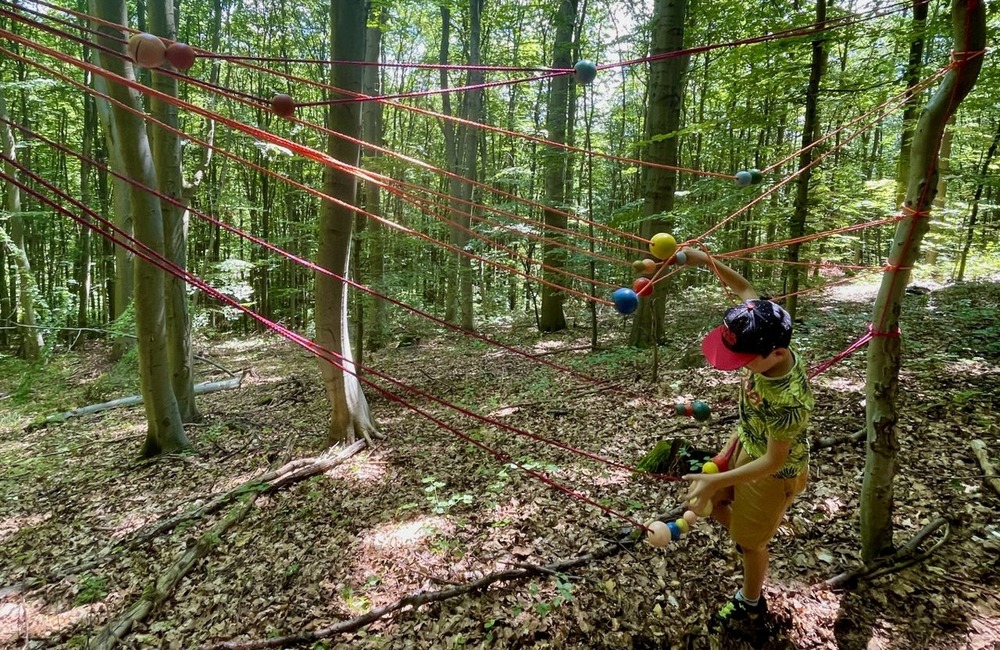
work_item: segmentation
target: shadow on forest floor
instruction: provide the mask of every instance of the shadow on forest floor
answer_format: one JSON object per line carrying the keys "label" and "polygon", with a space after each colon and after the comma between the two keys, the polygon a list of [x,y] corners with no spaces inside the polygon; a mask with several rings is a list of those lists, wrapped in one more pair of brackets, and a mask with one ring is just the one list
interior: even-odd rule
{"label": "shadow on forest floor", "polygon": [[[541,648],[995,648],[1000,641],[1000,498],[987,487],[968,445],[973,437],[997,442],[996,412],[1000,383],[1000,284],[972,283],[907,296],[905,301],[899,463],[895,500],[896,543],[902,544],[931,519],[944,514],[952,522],[950,541],[926,562],[843,593],[817,586],[858,562],[858,495],[864,463],[863,444],[844,444],[814,453],[808,491],[794,503],[774,543],[769,590],[775,635],[764,645],[730,643],[708,634],[705,621],[738,584],[740,570],[722,530],[707,524],[664,551],[643,545],[568,573],[524,580],[406,611],[311,647],[374,648],[536,647]],[[53,358],[43,370],[0,357],[0,541],[0,646],[78,647],[138,598],[150,582],[222,515],[188,523],[148,543],[104,556],[110,544],[258,474],[290,448],[296,457],[314,454],[322,444],[328,410],[313,359],[274,338],[221,338],[199,341],[198,352],[225,366],[253,370],[244,388],[201,398],[205,422],[187,428],[198,454],[136,462],[144,430],[141,409],[111,411],[25,432],[34,417],[81,404],[103,375],[91,370],[107,351],[100,346]],[[586,552],[620,527],[618,519],[552,490],[376,393],[370,403],[389,439],[338,469],[265,498],[123,643],[124,648],[199,647],[208,641],[273,637],[331,625],[418,591],[439,590],[522,564],[540,565]],[[674,309],[657,385],[649,385],[650,354],[621,347],[627,321],[609,316],[600,353],[588,352],[585,326],[542,338],[529,327],[497,328],[486,333],[587,375],[617,381],[618,390],[596,389],[518,356],[443,332],[421,331],[415,344],[366,354],[367,363],[406,384],[509,425],[630,465],[662,437],[682,436],[706,448],[721,444],[731,429],[715,421],[735,411],[735,384],[731,375],[683,367],[688,352],[714,323],[702,305],[681,302]],[[522,464],[637,519],[679,502],[681,486],[639,478],[465,417],[409,394],[405,398]],[[865,331],[873,288],[858,285],[807,304],[796,345],[815,363],[833,356]],[[815,437],[851,434],[864,426],[864,354],[858,352],[816,379]],[[708,400],[716,417],[705,425],[671,415],[679,398]],[[14,587],[26,578],[46,583],[23,591]]]}

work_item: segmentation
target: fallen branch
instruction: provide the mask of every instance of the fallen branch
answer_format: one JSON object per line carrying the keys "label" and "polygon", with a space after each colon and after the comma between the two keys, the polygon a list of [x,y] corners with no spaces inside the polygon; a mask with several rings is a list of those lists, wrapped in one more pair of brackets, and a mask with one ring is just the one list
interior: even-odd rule
{"label": "fallen branch", "polygon": [[855,443],[865,438],[867,433],[867,429],[862,429],[851,434],[836,436],[823,437],[812,444],[812,449],[823,449],[832,447],[847,443]]}
{"label": "fallen branch", "polygon": [[94,570],[114,560],[117,552],[129,548],[136,548],[156,537],[172,530],[181,523],[202,518],[217,512],[246,494],[271,494],[294,483],[326,471],[341,462],[341,456],[349,457],[365,446],[365,441],[359,441],[335,456],[324,458],[313,457],[293,460],[278,468],[252,478],[226,492],[216,494],[206,503],[155,523],[136,532],[129,538],[110,545],[101,551],[97,559],[76,563],[73,568],[52,572],[42,578],[28,578],[19,583],[4,588],[4,592],[17,593],[62,580],[67,577]]}
{"label": "fallen branch", "polygon": [[[143,403],[143,397],[139,395],[133,395],[97,404],[93,404],[50,416],[41,421],[34,422],[27,427],[28,431],[45,427],[51,424],[61,423],[70,418],[102,412],[108,410],[139,405]],[[194,386],[194,394],[199,395],[241,387],[243,379],[246,375],[246,370],[241,376],[218,381],[201,383]]]}
{"label": "fallen branch", "polygon": [[[863,565],[842,573],[823,582],[828,587],[834,589],[847,588],[852,586],[862,579],[870,580],[883,575],[900,571],[922,561],[931,555],[950,538],[950,525],[945,517],[941,517],[928,524],[922,529],[905,545],[892,554],[878,559],[869,565]],[[944,527],[944,534],[931,548],[922,553],[917,554],[917,549],[929,535],[942,526]]]}
{"label": "fallen branch", "polygon": [[983,471],[984,477],[987,482],[998,495],[1000,495],[1000,480],[995,469],[991,463],[989,457],[986,443],[982,440],[978,439],[974,439],[970,443],[971,448]]}
{"label": "fallen branch", "polygon": [[[199,560],[207,556],[221,540],[226,531],[243,520],[251,510],[257,498],[262,494],[279,489],[287,484],[325,470],[345,461],[366,446],[365,441],[359,441],[329,458],[315,460],[313,465],[288,471],[271,482],[266,489],[249,492],[244,500],[235,507],[175,560],[173,564],[154,583],[147,586],[139,600],[130,607],[121,615],[102,629],[87,647],[93,650],[110,650],[138,623],[144,620],[154,608],[163,603],[172,593],[181,580]],[[321,466],[323,470],[309,471]],[[287,469],[294,461],[283,466]]]}
{"label": "fallen branch", "polygon": [[541,566],[519,564],[519,568],[490,574],[476,580],[438,591],[424,591],[412,593],[390,604],[373,609],[363,615],[312,631],[274,638],[243,641],[226,641],[202,646],[202,650],[257,650],[311,643],[343,633],[354,631],[388,615],[407,608],[414,609],[426,604],[447,600],[458,596],[485,589],[498,582],[509,582],[537,575],[550,576],[559,574],[576,567],[611,556],[635,544],[635,540],[626,538],[612,542],[608,542],[593,552]]}

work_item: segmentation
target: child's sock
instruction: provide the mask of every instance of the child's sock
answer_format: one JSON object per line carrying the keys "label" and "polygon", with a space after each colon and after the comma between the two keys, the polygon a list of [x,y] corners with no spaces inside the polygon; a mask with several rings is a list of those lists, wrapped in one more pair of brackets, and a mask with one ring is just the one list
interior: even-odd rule
{"label": "child's sock", "polygon": [[750,599],[745,596],[741,587],[736,594],[737,599],[752,607],[756,607],[759,603],[760,599]]}

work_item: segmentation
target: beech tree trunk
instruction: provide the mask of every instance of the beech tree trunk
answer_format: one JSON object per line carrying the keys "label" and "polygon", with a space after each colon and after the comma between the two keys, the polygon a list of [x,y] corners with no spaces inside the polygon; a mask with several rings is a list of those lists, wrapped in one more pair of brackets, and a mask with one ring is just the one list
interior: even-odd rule
{"label": "beech tree trunk", "polygon": [[[367,285],[380,293],[385,293],[385,246],[386,230],[379,221],[373,220],[367,225],[368,274]],[[387,302],[374,297],[372,316],[365,328],[366,334],[365,343],[369,349],[376,350],[383,348],[389,340],[389,324]],[[362,113],[364,141],[380,147],[383,141],[383,106],[381,102],[369,101],[363,104]],[[371,9],[378,13],[374,17],[375,24],[367,29],[366,52],[366,62],[375,63],[381,60],[381,37],[388,11],[384,7],[378,6]],[[371,97],[381,94],[381,69],[376,65],[365,66],[363,77],[363,92]],[[365,183],[365,207],[369,213],[382,216],[381,189],[377,183]],[[378,153],[373,152],[363,159],[364,168],[377,168],[380,157]]]}
{"label": "beech tree trunk", "polygon": [[[136,256],[134,267],[136,329],[141,388],[147,420],[147,436],[141,455],[148,457],[189,447],[171,384],[166,348],[165,272]],[[112,108],[116,130],[115,144],[119,149],[127,174],[138,183],[147,187],[159,187],[143,119],[115,103]],[[153,251],[162,255],[164,251],[163,219],[159,200],[148,192],[132,186],[130,193],[130,204],[135,226],[135,237]],[[91,12],[104,20],[118,24],[127,24],[124,0],[91,0]],[[103,24],[99,27],[101,46],[122,53],[125,34],[119,29]],[[103,68],[128,79],[133,76],[132,66],[112,54],[102,51],[99,57]],[[136,92],[109,79],[109,95],[120,103],[136,107],[141,106]]]}
{"label": "beech tree trunk", "polygon": [[[924,109],[914,132],[905,202],[906,216],[898,224],[873,314],[873,327],[877,334],[869,343],[866,394],[867,443],[865,468],[861,496],[861,530],[862,558],[866,563],[893,551],[893,481],[896,474],[899,443],[897,438],[899,377],[901,361],[901,337],[884,334],[897,332],[903,295],[910,276],[909,269],[918,257],[920,244],[930,225],[929,215],[937,188],[939,151],[945,127],[961,102],[974,86],[982,66],[981,54],[951,69]],[[982,0],[953,0],[952,11],[955,51],[959,53],[979,52],[985,47],[985,13]]]}
{"label": "beech tree trunk", "polygon": [[[328,436],[329,444],[353,444],[357,435],[367,435],[375,431],[375,424],[371,417],[352,356],[347,316],[348,294],[344,283],[324,274],[316,273],[316,343],[341,356],[336,364],[325,361],[320,362],[323,379],[332,410]],[[351,239],[355,211],[328,201],[323,201],[320,212],[317,264],[341,276],[348,275]],[[363,61],[365,53],[366,9],[365,0],[338,0],[331,5],[332,60]],[[356,139],[361,138],[361,104],[356,101],[329,106],[327,125],[332,131]],[[353,174],[326,167],[324,171],[324,193],[349,205],[357,205],[357,180]],[[337,65],[332,67],[331,84],[335,87],[358,93],[362,88],[363,65]],[[358,166],[360,147],[353,142],[331,135],[328,139],[328,154],[347,165]]]}
{"label": "beech tree trunk", "polygon": [[[677,134],[680,125],[683,107],[684,79],[690,56],[661,59],[650,63],[650,72],[646,132],[647,152],[644,159],[650,162],[667,165],[677,165],[679,142]],[[675,223],[670,213],[673,208],[677,179],[675,170],[645,167],[643,171],[645,194],[644,213],[647,217],[640,230],[640,234],[647,239],[660,232],[670,233]],[[652,43],[650,54],[655,55],[683,49],[687,6],[687,0],[656,0],[654,4]],[[657,283],[652,298],[642,298],[635,314],[630,335],[630,344],[642,348],[657,346],[663,335],[664,298],[669,292],[665,282]],[[656,138],[670,134],[667,138]]]}
{"label": "beech tree trunk", "polygon": [[[567,229],[566,204],[567,177],[570,170],[570,155],[568,151],[560,148],[548,148],[543,151],[545,175],[545,200],[544,223],[547,228],[543,245],[542,261],[547,268],[543,269],[542,276],[549,283],[541,286],[541,306],[539,329],[545,333],[566,329],[566,321],[563,306],[565,295],[563,291],[552,284],[562,286],[570,280],[559,271],[566,269],[566,234],[557,229]],[[567,134],[571,76],[564,75],[551,78],[546,116],[546,125],[550,141],[566,144]],[[572,68],[573,37],[578,7],[578,0],[561,0],[555,19],[555,31],[553,47],[553,67],[563,69]]]}
{"label": "beech tree trunk", "polygon": [[[193,389],[194,383],[193,358],[191,343],[191,324],[189,316],[186,281],[173,275],[165,275],[167,353],[172,387],[183,422],[194,422],[201,419],[196,407]],[[153,155],[160,192],[178,201],[184,199],[180,139],[176,134],[160,128],[153,128],[152,134]],[[160,201],[163,220],[165,255],[181,269],[187,269],[186,253],[188,221],[189,216],[186,210],[166,201]],[[150,2],[148,6],[151,33],[176,41],[176,21],[173,2]],[[170,126],[178,128],[178,108],[169,102],[152,99],[150,105],[153,117]],[[174,77],[155,71],[151,74],[153,87],[169,96],[177,97],[177,82]]]}

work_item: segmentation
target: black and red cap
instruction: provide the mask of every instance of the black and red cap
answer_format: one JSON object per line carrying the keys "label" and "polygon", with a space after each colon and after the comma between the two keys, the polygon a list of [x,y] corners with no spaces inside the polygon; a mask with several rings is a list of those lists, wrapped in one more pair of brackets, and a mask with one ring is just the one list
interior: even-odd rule
{"label": "black and red cap", "polygon": [[703,355],[710,364],[719,370],[735,370],[743,367],[759,356],[767,356],[777,349],[786,348],[790,345],[792,332],[792,319],[786,310],[770,300],[759,299],[747,301],[728,310],[721,325],[708,334],[702,344]]}

